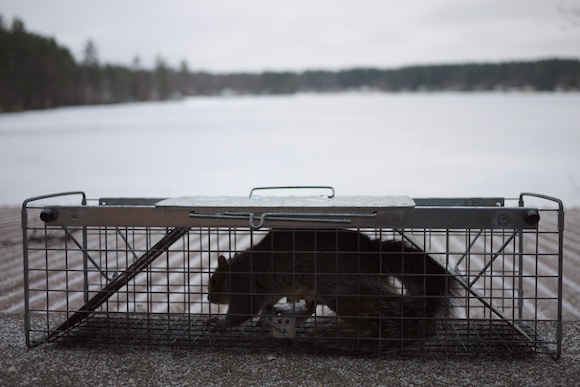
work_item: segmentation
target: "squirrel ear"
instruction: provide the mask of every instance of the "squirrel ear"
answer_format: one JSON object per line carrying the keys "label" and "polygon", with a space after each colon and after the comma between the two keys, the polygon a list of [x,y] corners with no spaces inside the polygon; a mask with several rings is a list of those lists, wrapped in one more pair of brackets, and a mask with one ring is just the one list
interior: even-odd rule
{"label": "squirrel ear", "polygon": [[229,264],[226,258],[222,255],[221,254],[218,258],[218,268],[223,271],[228,271],[229,269]]}

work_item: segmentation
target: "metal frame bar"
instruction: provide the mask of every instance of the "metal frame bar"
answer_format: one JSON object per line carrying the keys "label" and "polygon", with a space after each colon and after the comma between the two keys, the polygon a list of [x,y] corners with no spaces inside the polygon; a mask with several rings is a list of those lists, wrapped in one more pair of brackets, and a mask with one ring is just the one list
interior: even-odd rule
{"label": "metal frame bar", "polygon": [[[45,208],[47,221],[50,225],[67,226],[162,227],[222,227],[225,219],[231,227],[302,227],[306,228],[327,227],[336,227],[338,222],[343,227],[383,227],[406,228],[463,229],[532,229],[537,228],[536,209],[530,208],[478,207],[447,207],[443,208],[431,207],[362,209],[358,208],[318,209],[306,213],[304,209],[288,208],[260,208],[253,211],[239,208],[194,208],[182,207],[170,208],[151,206],[127,206],[105,205],[101,206],[53,206]],[[254,219],[259,219],[258,225]]]}

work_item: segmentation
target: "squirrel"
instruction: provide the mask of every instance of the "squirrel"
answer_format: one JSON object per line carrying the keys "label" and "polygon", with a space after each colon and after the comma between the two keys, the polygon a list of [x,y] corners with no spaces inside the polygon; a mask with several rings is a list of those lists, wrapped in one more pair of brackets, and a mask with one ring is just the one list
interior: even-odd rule
{"label": "squirrel", "polygon": [[338,315],[338,323],[331,326],[324,324],[316,332],[319,337],[348,339],[348,343],[340,343],[338,347],[398,349],[435,335],[438,319],[452,315],[452,298],[459,296],[460,282],[424,251],[404,241],[372,239],[363,233],[344,229],[272,229],[259,243],[227,260],[222,254],[218,258],[218,266],[211,276],[207,299],[212,303],[229,305],[225,318],[211,319],[212,331],[223,331],[228,328],[240,325],[254,316],[268,314],[279,300],[287,296],[289,300],[305,299],[307,308],[306,319],[315,311],[316,303],[325,305]]}

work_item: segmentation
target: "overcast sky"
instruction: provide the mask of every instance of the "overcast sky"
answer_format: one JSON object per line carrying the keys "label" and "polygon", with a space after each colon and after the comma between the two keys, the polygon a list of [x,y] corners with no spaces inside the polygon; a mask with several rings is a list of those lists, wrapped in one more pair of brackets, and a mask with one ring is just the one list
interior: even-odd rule
{"label": "overcast sky", "polygon": [[0,0],[0,13],[8,25],[16,15],[24,21],[27,30],[53,37],[80,59],[84,44],[90,38],[97,44],[100,62],[130,65],[138,55],[143,65],[151,66],[158,55],[174,68],[184,59],[191,70],[204,70],[216,72],[277,70],[336,69],[367,66],[389,68],[407,65],[483,61],[525,60],[552,57],[580,58],[580,0],[431,0],[409,1],[371,0],[106,0],[92,1],[70,0]]}

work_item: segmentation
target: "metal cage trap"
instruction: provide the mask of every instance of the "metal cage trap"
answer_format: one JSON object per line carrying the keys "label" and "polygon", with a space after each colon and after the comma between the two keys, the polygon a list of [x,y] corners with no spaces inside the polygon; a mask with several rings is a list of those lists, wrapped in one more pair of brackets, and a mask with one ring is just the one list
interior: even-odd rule
{"label": "metal cage trap", "polygon": [[[332,188],[324,196],[257,196],[254,190],[249,197],[191,197],[171,199],[106,198],[88,201],[83,192],[70,192],[27,199],[22,208],[25,291],[25,333],[28,347],[48,342],[180,346],[252,346],[275,345],[297,348],[365,350],[404,353],[514,354],[547,353],[558,359],[562,348],[562,270],[564,213],[561,201],[547,196],[526,193],[515,199],[492,198],[416,199],[405,197],[335,197]],[[542,207],[526,207],[524,200],[541,201]],[[63,198],[79,204],[58,204]],[[221,268],[220,255],[230,267]]]}

